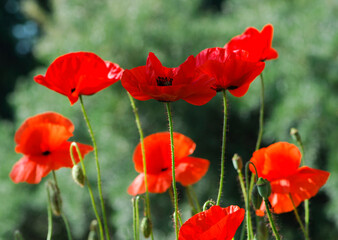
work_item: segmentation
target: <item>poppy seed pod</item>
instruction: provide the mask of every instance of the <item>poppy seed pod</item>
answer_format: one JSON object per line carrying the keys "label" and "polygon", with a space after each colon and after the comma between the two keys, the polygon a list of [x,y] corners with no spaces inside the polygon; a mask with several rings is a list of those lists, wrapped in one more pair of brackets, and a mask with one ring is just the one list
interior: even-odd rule
{"label": "poppy seed pod", "polygon": [[261,209],[260,208],[262,202],[262,198],[258,191],[258,189],[257,185],[254,185],[252,190],[251,195],[252,204],[255,210]]}
{"label": "poppy seed pod", "polygon": [[72,177],[75,182],[82,187],[84,186],[85,181],[85,177],[82,169],[80,165],[76,164],[78,165],[74,165],[72,169]]}
{"label": "poppy seed pod", "polygon": [[149,237],[152,231],[152,224],[149,218],[148,217],[144,217],[141,222],[141,229],[144,237],[147,238]]}
{"label": "poppy seed pod", "polygon": [[240,171],[242,170],[243,166],[242,158],[241,158],[236,152],[232,158],[233,165],[235,170]]}
{"label": "poppy seed pod", "polygon": [[258,191],[258,192],[260,195],[264,200],[268,198],[271,194],[271,186],[269,181],[265,179],[260,177],[257,182],[256,184]]}

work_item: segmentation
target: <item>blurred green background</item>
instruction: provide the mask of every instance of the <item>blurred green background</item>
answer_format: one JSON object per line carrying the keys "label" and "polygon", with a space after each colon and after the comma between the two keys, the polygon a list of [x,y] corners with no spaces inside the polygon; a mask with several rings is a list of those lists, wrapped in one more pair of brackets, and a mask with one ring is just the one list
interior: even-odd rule
{"label": "blurred green background", "polygon": [[[13,231],[19,228],[25,239],[45,239],[47,232],[46,177],[39,185],[15,184],[8,177],[14,163],[21,157],[14,152],[14,135],[16,130],[26,118],[47,111],[56,111],[71,119],[76,129],[73,139],[85,143],[91,143],[84,123],[79,103],[70,106],[68,99],[34,82],[33,75],[44,74],[48,65],[58,56],[72,51],[93,51],[104,59],[118,63],[123,69],[144,65],[149,51],[154,52],[165,66],[172,67],[179,65],[189,56],[209,47],[221,47],[234,36],[240,34],[250,25],[260,29],[267,23],[272,23],[275,28],[273,46],[279,53],[279,59],[267,62],[264,72],[266,91],[265,131],[263,137],[263,147],[280,140],[292,142],[289,132],[290,127],[298,127],[304,141],[306,163],[310,166],[330,171],[331,175],[327,183],[310,202],[311,210],[310,236],[312,240],[322,239],[335,240],[338,235],[338,133],[337,129],[338,109],[338,2],[334,0],[172,0],[168,1],[150,0],[100,0],[4,0],[1,4],[0,24],[1,28],[0,117],[0,150],[1,154],[0,181],[0,239],[13,239]],[[128,98],[120,83],[116,84],[93,96],[85,97],[84,101],[96,135],[103,174],[103,190],[109,212],[109,225],[114,239],[132,239],[132,215],[131,198],[126,192],[127,187],[137,175],[133,168],[132,153],[138,141],[138,135]],[[198,107],[179,101],[172,104],[174,117],[174,129],[192,138],[198,144],[194,156],[210,159],[210,170],[204,178],[194,186],[201,203],[210,198],[216,199],[219,174],[222,121],[222,101],[219,94],[206,105]],[[222,200],[222,206],[236,204],[244,207],[235,173],[230,160],[234,153],[239,153],[245,161],[249,160],[255,145],[258,128],[260,84],[256,79],[245,97],[235,98],[229,95],[228,105],[229,109],[225,190]],[[60,169],[57,173],[61,188],[65,213],[69,218],[74,239],[87,239],[89,222],[94,218],[87,190],[80,188],[71,181],[70,169]],[[152,213],[154,221],[155,238],[160,240],[174,239],[170,215],[172,211],[169,196],[165,194],[151,194]],[[164,105],[151,99],[145,102],[137,102],[145,135],[168,129]],[[295,240],[302,239],[300,230],[292,212],[275,216],[282,236],[286,239]],[[54,239],[66,239],[66,232],[61,219],[54,217]],[[180,188],[180,204],[185,221],[190,215],[184,189]],[[93,153],[86,157],[90,180],[95,182],[96,176]],[[302,206],[298,210],[303,214]]]}

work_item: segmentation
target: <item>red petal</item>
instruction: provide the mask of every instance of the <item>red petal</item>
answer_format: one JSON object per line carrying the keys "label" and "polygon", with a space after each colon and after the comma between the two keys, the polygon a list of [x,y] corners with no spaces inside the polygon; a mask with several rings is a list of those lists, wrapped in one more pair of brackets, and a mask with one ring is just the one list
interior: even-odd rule
{"label": "red petal", "polygon": [[42,178],[46,176],[51,170],[48,164],[44,164],[42,160],[40,165],[35,161],[30,160],[29,156],[24,156],[14,165],[10,174],[10,176],[13,182],[17,183],[22,182],[26,182],[32,184],[36,184],[40,182]]}
{"label": "red petal", "polygon": [[175,169],[176,181],[181,183],[184,186],[191,185],[199,181],[206,173],[208,169],[209,165],[209,161],[205,159],[192,157],[187,157],[183,159],[182,159]]}
{"label": "red petal", "polygon": [[[265,178],[270,181],[272,181],[280,179],[284,179],[293,174],[297,171],[301,161],[301,154],[299,150],[295,145],[285,142],[280,142],[273,144],[266,148],[263,148],[254,152],[253,156],[250,161],[254,163],[256,167],[259,177]],[[250,171],[254,172],[253,166],[250,166]]]}
{"label": "red petal", "polygon": [[[170,168],[171,168],[171,157],[170,140],[170,136],[169,132],[163,132],[150,135],[144,139],[145,148],[146,154],[147,172],[151,174],[157,174]],[[178,164],[181,159],[193,153],[196,146],[194,142],[189,138],[179,133],[174,133],[174,147],[176,164]],[[134,152],[133,160],[135,164],[135,168],[139,173],[143,172],[143,165],[141,149],[141,145],[139,143]]]}
{"label": "red petal", "polygon": [[[171,185],[172,179],[171,174],[171,170],[168,170],[164,172],[156,175],[151,174],[147,174],[147,177],[148,191],[152,193],[162,193],[168,190]],[[130,186],[129,185],[128,192],[129,194],[134,196],[139,194],[143,194],[145,192],[144,175],[143,173],[140,173],[134,180]]]}
{"label": "red petal", "polygon": [[231,240],[234,236],[238,227],[244,219],[245,210],[240,208],[237,206],[230,206],[226,208],[222,208],[218,206],[214,206],[209,209],[203,212],[197,214],[192,217],[183,224],[179,232],[179,240],[189,240],[193,239],[200,240]]}
{"label": "red petal", "polygon": [[[119,65],[106,64],[100,57],[93,53],[87,52],[76,52],[72,53],[66,54],[57,58],[48,68],[45,76],[39,75],[34,78],[35,81],[51,89],[68,97],[71,103],[74,104],[78,99],[79,95],[91,95],[109,86],[117,81],[117,78],[122,70],[117,67]],[[111,75],[117,75],[114,77]]]}

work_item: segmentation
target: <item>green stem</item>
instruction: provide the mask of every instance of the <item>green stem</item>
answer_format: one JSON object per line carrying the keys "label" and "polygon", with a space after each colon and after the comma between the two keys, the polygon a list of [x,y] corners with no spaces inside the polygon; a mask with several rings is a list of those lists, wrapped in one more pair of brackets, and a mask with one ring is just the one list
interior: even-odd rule
{"label": "green stem", "polygon": [[[243,178],[243,174],[242,174],[241,170],[237,170],[239,182],[240,182],[240,185],[243,196],[244,201],[246,209],[248,206],[248,202],[247,204],[248,198],[247,200],[247,195],[244,182]],[[243,227],[241,233],[240,239],[242,240],[244,239],[245,227]]]}
{"label": "green stem", "polygon": [[289,192],[289,197],[292,203],[295,216],[300,226],[302,231],[303,231],[304,236],[306,240],[309,240],[309,238],[308,234],[305,229],[300,217],[298,213],[298,211],[295,205],[292,197],[290,193]]}
{"label": "green stem", "polygon": [[[247,239],[249,240],[253,239],[254,234],[253,233],[251,216],[250,212],[250,208],[249,201],[250,203],[249,195],[250,197],[249,186],[249,182],[250,181],[246,181],[246,194],[245,209],[246,214],[245,219],[246,217],[247,235]],[[245,179],[247,180],[248,178],[249,165],[251,164],[254,166],[251,162],[247,162],[245,166]]]}
{"label": "green stem", "polygon": [[208,206],[209,205],[214,206],[215,204],[216,203],[212,200],[210,200],[206,201],[203,205],[203,209],[202,207],[203,211],[206,211]]}
{"label": "green stem", "polygon": [[176,239],[178,240],[178,234],[179,230],[178,225],[178,215],[179,215],[178,211],[178,207],[177,192],[176,185],[175,166],[175,161],[174,148],[173,129],[172,116],[170,106],[170,102],[166,102],[165,104],[166,106],[168,117],[169,127],[171,147],[172,168],[172,185],[173,189],[174,207],[174,217],[175,227]]}
{"label": "green stem", "polygon": [[200,212],[201,212],[201,207],[198,200],[197,196],[192,185],[190,185],[187,187],[189,191],[191,194],[193,200],[194,200],[196,207],[197,211]]}
{"label": "green stem", "polygon": [[53,227],[52,216],[51,202],[49,188],[47,185],[46,190],[47,190],[48,204],[47,208],[48,216],[48,231],[46,240],[51,240],[52,236]]}
{"label": "green stem", "polygon": [[98,157],[98,151],[97,147],[96,142],[93,131],[86,112],[84,106],[82,96],[81,94],[79,98],[80,99],[81,107],[85,121],[87,125],[90,135],[93,144],[97,173],[97,181],[101,206],[102,213],[104,225],[105,233],[107,240],[110,240],[110,238],[108,226],[107,221],[105,208],[103,196],[102,191],[101,174],[99,162]]}
{"label": "green stem", "polygon": [[222,90],[223,94],[223,102],[224,110],[223,129],[222,145],[221,162],[221,170],[219,186],[218,195],[216,203],[217,206],[218,204],[219,206],[222,193],[223,186],[224,172],[225,153],[226,139],[227,121],[227,107],[226,90],[224,89]]}
{"label": "green stem", "polygon": [[259,126],[259,130],[258,137],[255,150],[257,151],[260,147],[261,142],[263,133],[263,129],[264,113],[264,86],[263,73],[260,74],[261,83],[261,87],[260,104],[260,111]]}
{"label": "green stem", "polygon": [[72,240],[72,238],[69,225],[68,221],[66,217],[62,211],[61,216],[64,222],[66,228],[68,239],[68,240]]}
{"label": "green stem", "polygon": [[104,236],[102,224],[97,208],[91,185],[87,177],[86,169],[84,164],[82,155],[78,146],[76,142],[72,142],[70,146],[70,153],[73,164],[76,165],[76,163],[73,152],[73,147],[75,147],[78,156],[80,160],[80,162],[85,180],[85,181],[87,184],[88,189],[92,205],[96,218],[98,222],[99,227],[100,235],[101,240],[104,240]]}
{"label": "green stem", "polygon": [[190,186],[188,186],[185,188],[188,199],[189,205],[191,206],[192,214],[192,215],[196,215],[194,214],[198,213],[198,211],[196,207],[191,193],[188,187]]}
{"label": "green stem", "polygon": [[268,216],[269,222],[271,227],[276,239],[279,240],[280,240],[280,237],[276,228],[273,220],[272,217],[271,213],[269,208],[268,199],[263,199],[266,207],[266,211]]}
{"label": "green stem", "polygon": [[[151,222],[150,202],[149,197],[148,185],[147,180],[147,175],[146,156],[144,142],[144,136],[139,117],[138,113],[138,109],[136,107],[133,97],[128,93],[127,93],[130,100],[133,111],[135,116],[135,120],[137,127],[139,133],[140,139],[141,148],[143,165],[144,181],[145,185],[146,205],[145,204],[146,212],[146,218],[147,216]],[[153,231],[151,231],[151,239],[153,239]]]}
{"label": "green stem", "polygon": [[136,197],[132,199],[133,207],[133,220],[134,236],[134,240],[139,240],[139,206],[138,208],[139,202],[139,196],[136,196]]}

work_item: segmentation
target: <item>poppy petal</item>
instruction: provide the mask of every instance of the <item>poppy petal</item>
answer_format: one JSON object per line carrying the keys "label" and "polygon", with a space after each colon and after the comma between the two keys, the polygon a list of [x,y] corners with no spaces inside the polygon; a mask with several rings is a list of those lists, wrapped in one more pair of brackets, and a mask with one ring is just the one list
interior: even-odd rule
{"label": "poppy petal", "polygon": [[[162,193],[166,191],[170,188],[172,180],[171,175],[171,170],[169,170],[162,173],[154,175],[155,174],[147,174],[147,177],[148,191],[152,193]],[[128,192],[129,194],[134,196],[139,194],[143,194],[145,192],[144,175],[143,173],[140,173],[134,180],[130,186],[129,185]]]}
{"label": "poppy petal", "polygon": [[182,159],[175,169],[176,181],[181,183],[184,187],[185,186],[191,185],[199,181],[206,173],[210,164],[208,160],[200,158],[190,157],[184,157],[186,158]]}
{"label": "poppy petal", "polygon": [[218,206],[212,206],[211,208],[203,212],[197,214],[192,217],[183,224],[179,232],[179,240],[189,240],[193,239],[200,240],[231,240],[234,236],[238,227],[239,227],[242,222],[244,218],[245,210],[240,208],[237,206],[230,206],[226,208],[222,208]]}

